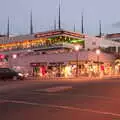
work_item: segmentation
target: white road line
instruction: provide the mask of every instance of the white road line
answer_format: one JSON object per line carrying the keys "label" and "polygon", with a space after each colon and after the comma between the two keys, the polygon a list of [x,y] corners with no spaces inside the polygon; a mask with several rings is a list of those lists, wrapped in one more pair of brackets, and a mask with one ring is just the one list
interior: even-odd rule
{"label": "white road line", "polygon": [[120,114],[117,113],[107,112],[100,111],[91,109],[84,109],[76,107],[66,106],[61,106],[49,104],[42,104],[31,102],[20,101],[10,100],[3,100],[1,101],[5,102],[9,103],[7,102],[11,103],[24,104],[29,105],[33,105],[47,107],[61,109],[69,110],[73,110],[85,112],[89,112],[94,113],[106,115],[110,115],[118,117],[120,117]]}
{"label": "white road line", "polygon": [[72,95],[74,96],[78,96],[91,98],[97,98],[106,100],[119,101],[120,101],[120,99],[114,99],[111,97],[102,96],[92,95],[83,94],[79,95]]}

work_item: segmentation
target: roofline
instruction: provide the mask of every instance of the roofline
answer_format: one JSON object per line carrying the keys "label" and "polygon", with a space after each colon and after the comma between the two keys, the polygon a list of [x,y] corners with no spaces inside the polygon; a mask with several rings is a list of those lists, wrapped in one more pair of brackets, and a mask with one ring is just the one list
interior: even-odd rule
{"label": "roofline", "polygon": [[58,35],[56,36],[61,35],[66,35],[75,37],[80,38],[85,38],[85,34],[83,34],[76,32],[66,30],[60,29],[62,30],[57,29],[59,30],[54,30],[42,32],[39,32],[34,34],[35,38],[40,38],[44,37],[48,38],[54,36],[55,36]]}

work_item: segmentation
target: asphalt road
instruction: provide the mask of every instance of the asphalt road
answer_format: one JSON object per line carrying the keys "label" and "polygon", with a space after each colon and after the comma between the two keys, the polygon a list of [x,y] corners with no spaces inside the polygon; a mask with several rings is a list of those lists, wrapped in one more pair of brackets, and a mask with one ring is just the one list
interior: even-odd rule
{"label": "asphalt road", "polygon": [[0,120],[120,120],[120,79],[116,79],[112,80],[97,80],[91,81],[93,80],[83,81],[68,81],[70,80],[64,81],[44,81],[46,82],[40,81],[29,81],[0,82]]}

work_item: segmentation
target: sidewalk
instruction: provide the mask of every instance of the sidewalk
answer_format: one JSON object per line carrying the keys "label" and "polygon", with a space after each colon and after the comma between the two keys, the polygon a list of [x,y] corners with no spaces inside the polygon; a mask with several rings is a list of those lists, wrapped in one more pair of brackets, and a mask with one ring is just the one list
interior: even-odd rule
{"label": "sidewalk", "polygon": [[1,87],[8,85],[12,83],[14,86],[14,84],[18,84],[21,85],[25,83],[26,84],[31,83],[31,84],[33,83],[37,84],[35,83],[40,83],[41,81],[41,83],[45,82],[49,83],[60,82],[58,83],[63,82],[97,82],[105,80],[107,81],[110,80],[115,80],[113,79],[117,80],[116,79],[120,80],[120,75],[115,75],[113,76],[105,76],[101,78],[99,77],[90,77],[92,78],[88,77],[80,76],[76,78],[56,78],[58,77],[54,78],[44,78],[34,77],[30,77],[22,81],[18,80],[20,81],[0,81],[0,87],[3,86]]}
{"label": "sidewalk", "polygon": [[26,79],[28,80],[39,80],[44,81],[42,80],[47,81],[62,81],[60,80],[64,81],[62,80],[69,81],[77,81],[90,80],[101,80],[114,79],[118,79],[116,78],[120,79],[120,75],[115,75],[109,76],[111,75],[106,75],[102,77],[90,77],[84,76],[80,76],[76,78],[76,77],[69,78],[61,77],[53,77],[55,78],[51,77],[47,78],[48,77],[42,77],[44,78],[38,77],[30,77]]}

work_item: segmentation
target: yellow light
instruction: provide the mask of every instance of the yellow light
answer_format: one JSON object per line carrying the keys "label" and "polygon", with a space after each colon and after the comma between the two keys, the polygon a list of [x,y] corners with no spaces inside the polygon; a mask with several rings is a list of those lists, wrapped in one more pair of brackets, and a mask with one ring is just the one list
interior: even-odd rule
{"label": "yellow light", "polygon": [[64,71],[65,77],[70,77],[71,75],[71,66],[66,66]]}

